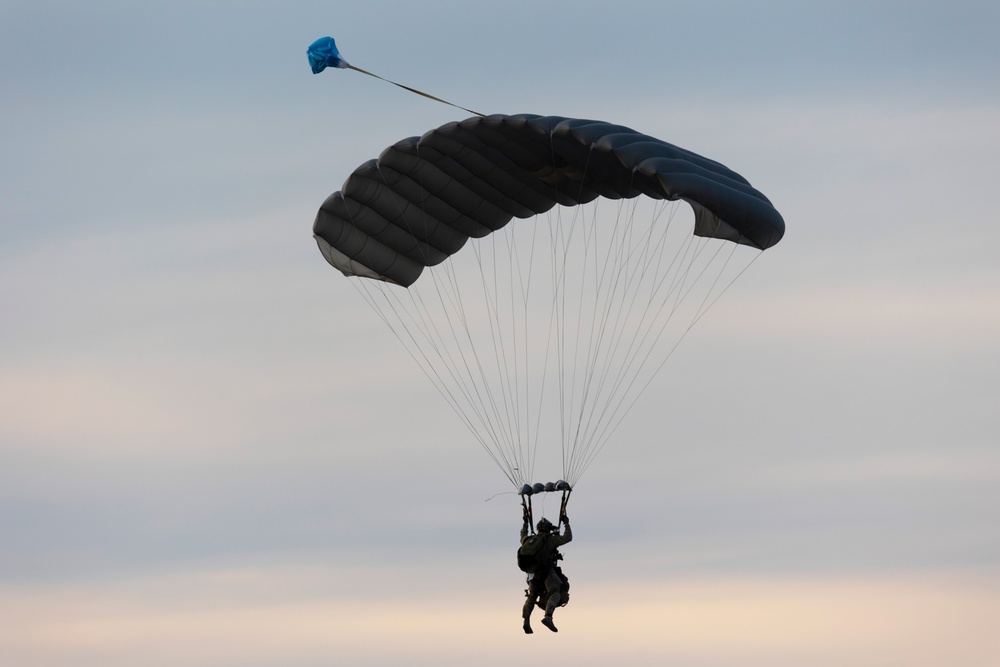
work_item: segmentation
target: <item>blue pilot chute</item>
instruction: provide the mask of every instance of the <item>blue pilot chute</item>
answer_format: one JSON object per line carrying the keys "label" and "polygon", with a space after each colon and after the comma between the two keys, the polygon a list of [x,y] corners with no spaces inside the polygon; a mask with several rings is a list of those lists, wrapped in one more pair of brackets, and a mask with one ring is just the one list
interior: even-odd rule
{"label": "blue pilot chute", "polygon": [[334,38],[327,35],[314,41],[307,50],[308,59],[313,73],[317,74],[329,67],[344,69],[350,69],[368,75],[429,99],[440,102],[478,116],[482,118],[483,114],[447,101],[427,93],[387,79],[373,73],[349,64],[339,53]]}

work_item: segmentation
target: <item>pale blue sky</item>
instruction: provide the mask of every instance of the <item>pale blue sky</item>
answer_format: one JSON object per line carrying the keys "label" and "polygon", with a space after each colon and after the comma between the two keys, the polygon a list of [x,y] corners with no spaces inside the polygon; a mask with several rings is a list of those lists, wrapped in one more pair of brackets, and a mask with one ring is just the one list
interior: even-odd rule
{"label": "pale blue sky", "polygon": [[[576,665],[624,654],[636,665],[996,664],[1000,647],[979,620],[1000,613],[1000,378],[1000,270],[995,192],[1000,163],[1000,7],[991,2],[623,2],[594,2],[168,3],[8,1],[0,4],[0,641],[0,663],[34,665],[263,665],[399,664],[402,655],[455,666],[484,651],[504,665],[529,649],[557,648]],[[746,175],[783,213],[789,230],[694,330],[586,477],[570,508],[578,539],[564,550],[575,593],[557,637],[519,635],[520,579],[511,557],[520,510],[507,484],[345,278],[325,263],[310,236],[314,211],[356,166],[396,141],[465,115],[351,71],[309,72],[304,48],[331,33],[349,62],[480,111],[592,117],[620,123],[712,157]]]}

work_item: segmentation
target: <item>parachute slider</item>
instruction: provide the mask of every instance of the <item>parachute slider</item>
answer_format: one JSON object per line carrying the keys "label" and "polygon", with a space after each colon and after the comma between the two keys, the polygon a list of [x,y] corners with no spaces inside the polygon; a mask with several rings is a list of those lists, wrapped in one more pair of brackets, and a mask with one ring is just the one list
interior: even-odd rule
{"label": "parachute slider", "polygon": [[537,493],[563,491],[571,491],[571,487],[565,480],[559,480],[558,482],[536,483],[533,485],[525,484],[520,491],[518,495],[526,496],[530,496]]}

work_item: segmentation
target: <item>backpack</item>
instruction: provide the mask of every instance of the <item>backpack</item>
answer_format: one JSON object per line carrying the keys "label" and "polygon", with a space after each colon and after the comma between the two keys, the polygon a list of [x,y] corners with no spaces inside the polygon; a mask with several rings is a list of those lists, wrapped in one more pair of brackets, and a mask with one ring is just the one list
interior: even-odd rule
{"label": "backpack", "polygon": [[533,573],[540,568],[546,565],[545,558],[547,550],[545,548],[546,542],[541,535],[530,535],[520,546],[517,553],[517,561],[519,569],[527,573]]}
{"label": "backpack", "polygon": [[[569,596],[570,584],[567,577],[563,573],[560,567],[556,565],[552,570],[558,575],[561,580],[559,607],[566,606],[569,600]],[[547,609],[549,598],[549,594],[543,585],[542,589],[536,601],[536,605],[543,610]]]}

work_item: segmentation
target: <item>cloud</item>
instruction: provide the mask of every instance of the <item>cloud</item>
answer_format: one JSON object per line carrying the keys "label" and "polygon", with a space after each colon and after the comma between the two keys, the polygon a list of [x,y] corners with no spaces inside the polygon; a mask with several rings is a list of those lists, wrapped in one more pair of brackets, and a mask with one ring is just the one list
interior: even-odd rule
{"label": "cloud", "polygon": [[[1000,328],[1000,295],[980,276],[954,276],[945,284],[931,284],[927,279],[914,282],[890,277],[873,284],[862,280],[843,279],[835,281],[807,277],[787,285],[772,285],[726,299],[712,310],[705,333],[720,338],[733,331],[739,331],[741,339],[751,338],[757,341],[805,341],[827,349],[858,350],[882,348],[893,354],[935,351],[957,353],[971,349],[980,349],[988,353]],[[752,274],[745,281],[753,283]]]}
{"label": "cloud", "polygon": [[984,444],[979,447],[968,446],[952,451],[905,451],[894,453],[859,454],[849,459],[787,463],[774,465],[760,472],[761,478],[770,480],[772,484],[788,484],[810,486],[821,484],[872,482],[891,484],[902,482],[920,482],[979,483],[1000,481],[1000,453],[993,447]]}
{"label": "cloud", "polygon": [[[673,662],[710,665],[818,666],[904,664],[914,667],[954,664],[987,667],[1000,653],[991,621],[1000,611],[996,573],[916,572],[888,576],[755,578],[729,575],[656,581],[628,578],[574,581],[570,605],[556,613],[561,634],[553,636],[540,627],[535,636],[525,637],[520,633],[520,591],[517,582],[484,582],[473,572],[446,566],[396,564],[387,569],[331,564],[288,563],[123,580],[112,583],[6,587],[0,597],[1,656],[8,662],[45,666],[71,663],[83,666],[210,664],[215,666],[344,663],[362,666],[412,663],[505,665],[527,651],[554,649],[550,664],[599,665],[623,659],[634,665],[657,665]],[[420,580],[462,582],[446,589],[412,588]]]}
{"label": "cloud", "polygon": [[6,415],[0,431],[4,449],[10,452],[15,443],[29,443],[35,447],[56,442],[74,442],[76,447],[85,446],[95,451],[125,443],[134,451],[148,444],[148,435],[158,431],[167,431],[163,435],[174,438],[191,429],[192,424],[179,421],[184,412],[151,393],[138,377],[114,377],[107,367],[43,369],[35,367],[31,371],[7,372],[0,380],[0,401],[5,405]]}

